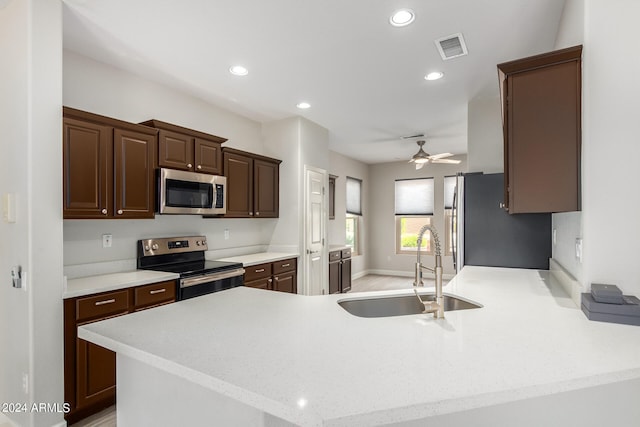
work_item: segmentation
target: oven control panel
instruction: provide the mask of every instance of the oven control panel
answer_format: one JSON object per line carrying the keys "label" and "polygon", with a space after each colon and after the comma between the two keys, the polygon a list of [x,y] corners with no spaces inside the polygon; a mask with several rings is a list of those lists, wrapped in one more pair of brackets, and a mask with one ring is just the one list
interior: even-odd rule
{"label": "oven control panel", "polygon": [[138,250],[139,256],[151,256],[185,252],[192,252],[205,251],[208,249],[206,236],[191,236],[187,237],[159,238],[140,240]]}

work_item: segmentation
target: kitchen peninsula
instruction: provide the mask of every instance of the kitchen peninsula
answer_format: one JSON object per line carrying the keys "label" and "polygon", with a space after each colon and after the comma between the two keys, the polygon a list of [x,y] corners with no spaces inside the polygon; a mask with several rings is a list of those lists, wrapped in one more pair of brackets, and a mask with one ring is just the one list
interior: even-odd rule
{"label": "kitchen peninsula", "polygon": [[443,290],[483,304],[482,308],[449,312],[440,321],[427,314],[380,318],[362,318],[351,315],[337,304],[339,300],[408,292],[392,291],[364,294],[305,296],[240,287],[80,327],[78,336],[117,352],[118,425],[245,425],[366,426],[383,424],[456,426],[541,425],[633,425],[640,415],[640,409],[633,403],[640,390],[640,327],[588,321],[548,271],[478,267],[467,266]]}

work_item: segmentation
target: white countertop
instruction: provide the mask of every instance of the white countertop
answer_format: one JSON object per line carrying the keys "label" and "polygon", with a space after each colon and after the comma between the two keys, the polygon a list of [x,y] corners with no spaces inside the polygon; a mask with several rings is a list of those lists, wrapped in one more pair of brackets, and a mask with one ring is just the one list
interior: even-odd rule
{"label": "white countertop", "polygon": [[[241,287],[80,327],[79,337],[184,378],[299,425],[335,425],[364,426],[423,418],[630,379],[640,378],[640,327],[588,321],[547,271],[466,266],[443,290],[483,304],[483,308],[445,313],[447,318],[438,320],[427,314],[381,318],[358,318],[344,311],[336,301],[371,294],[305,296]],[[374,294],[406,293],[411,291],[387,291]]]}
{"label": "white countertop", "polygon": [[87,295],[108,291],[121,289],[158,282],[177,279],[179,275],[175,273],[162,272],[146,270],[135,270],[131,271],[91,276],[72,279],[67,280],[65,289],[63,295],[63,299],[65,299]]}
{"label": "white countertop", "polygon": [[274,252],[263,252],[259,253],[217,259],[217,261],[234,262],[238,262],[242,263],[245,267],[264,263],[273,262],[286,259],[294,258],[298,258],[299,255],[294,253]]}

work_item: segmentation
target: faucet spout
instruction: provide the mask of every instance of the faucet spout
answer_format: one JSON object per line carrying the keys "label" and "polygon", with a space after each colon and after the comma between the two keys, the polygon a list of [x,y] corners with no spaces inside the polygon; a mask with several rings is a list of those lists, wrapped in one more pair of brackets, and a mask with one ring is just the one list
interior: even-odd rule
{"label": "faucet spout", "polygon": [[[440,240],[437,231],[433,225],[427,224],[420,229],[417,241],[417,261],[415,267],[414,287],[420,286],[424,286],[422,279],[422,270],[427,269],[435,274],[435,280],[436,284],[435,288],[436,299],[435,304],[431,303],[428,309],[425,304],[425,312],[433,312],[435,318],[444,318],[444,301],[442,287],[442,278],[443,272]],[[420,248],[422,243],[423,235],[427,230],[431,232],[435,247],[435,266],[433,269],[422,265]],[[417,289],[413,288],[417,295]]]}

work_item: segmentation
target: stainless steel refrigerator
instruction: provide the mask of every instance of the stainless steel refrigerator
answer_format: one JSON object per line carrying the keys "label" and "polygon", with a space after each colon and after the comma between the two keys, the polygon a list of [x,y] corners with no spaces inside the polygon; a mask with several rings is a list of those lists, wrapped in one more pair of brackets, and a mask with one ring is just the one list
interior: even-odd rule
{"label": "stainless steel refrigerator", "polygon": [[504,196],[504,177],[502,173],[496,174],[470,173],[457,175],[452,215],[453,251],[455,269],[458,273],[464,265],[469,265],[539,269],[548,269],[552,250],[551,231],[551,213],[519,214],[509,214],[501,206]]}

